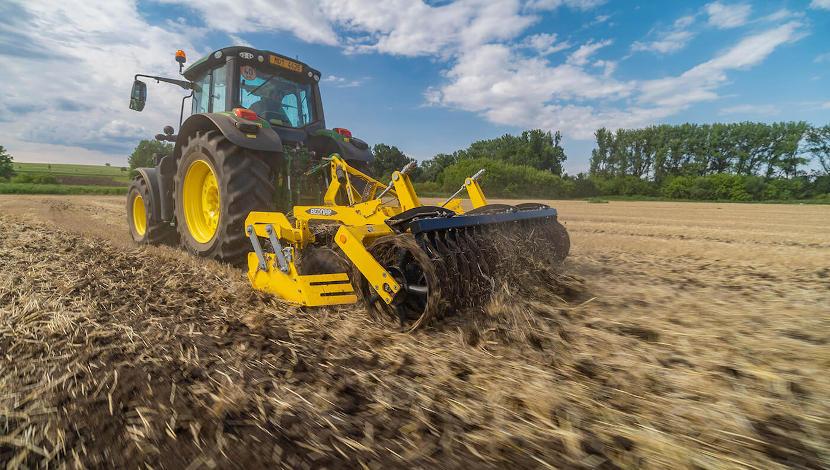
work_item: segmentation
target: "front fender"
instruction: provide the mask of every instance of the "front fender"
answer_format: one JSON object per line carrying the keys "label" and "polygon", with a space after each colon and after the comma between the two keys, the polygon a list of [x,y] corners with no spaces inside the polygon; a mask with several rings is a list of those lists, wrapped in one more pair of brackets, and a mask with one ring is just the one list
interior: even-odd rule
{"label": "front fender", "polygon": [[150,203],[152,215],[154,220],[160,220],[161,211],[160,190],[158,180],[157,178],[158,172],[156,168],[137,168],[138,176],[136,177],[143,179],[148,187],[151,195],[151,199]]}

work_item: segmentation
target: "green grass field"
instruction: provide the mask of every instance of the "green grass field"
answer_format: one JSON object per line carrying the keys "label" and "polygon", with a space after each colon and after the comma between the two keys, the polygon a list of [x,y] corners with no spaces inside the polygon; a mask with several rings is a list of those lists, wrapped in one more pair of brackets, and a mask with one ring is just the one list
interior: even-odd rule
{"label": "green grass field", "polygon": [[117,195],[126,194],[127,190],[127,186],[117,187],[94,185],[76,185],[54,184],[13,183],[10,182],[0,182],[0,194],[88,194],[111,195]]}
{"label": "green grass field", "polygon": [[129,183],[129,172],[126,167],[98,165],[62,164],[52,163],[28,163],[14,162],[14,171],[19,174],[27,173],[30,174],[47,174],[59,177],[70,177],[93,178],[101,179],[103,181],[114,181],[124,183]]}

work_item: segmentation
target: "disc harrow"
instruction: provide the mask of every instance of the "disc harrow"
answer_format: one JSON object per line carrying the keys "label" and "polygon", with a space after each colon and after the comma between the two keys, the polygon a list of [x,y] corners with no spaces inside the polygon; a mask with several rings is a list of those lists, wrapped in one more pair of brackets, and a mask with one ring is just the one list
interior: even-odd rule
{"label": "disc harrow", "polygon": [[[569,241],[566,230],[556,219],[555,211],[544,205],[532,205],[514,206],[495,204],[466,213],[443,218],[427,211],[420,211],[419,215],[399,224],[392,221],[399,234],[379,239],[368,250],[404,288],[392,304],[385,304],[364,279],[359,289],[360,296],[366,300],[374,317],[397,321],[404,330],[412,330],[451,313],[484,306],[501,284],[511,280],[517,260],[524,266],[525,271],[556,269],[569,252]],[[523,211],[524,218],[516,219],[515,214]]]}

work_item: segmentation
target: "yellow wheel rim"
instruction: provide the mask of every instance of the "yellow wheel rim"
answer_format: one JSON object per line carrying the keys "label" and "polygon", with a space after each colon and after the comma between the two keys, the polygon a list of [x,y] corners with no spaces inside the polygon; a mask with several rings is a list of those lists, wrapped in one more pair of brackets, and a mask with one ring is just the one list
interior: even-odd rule
{"label": "yellow wheel rim", "polygon": [[220,213],[220,201],[218,183],[214,172],[210,165],[204,160],[196,160],[190,164],[184,179],[182,192],[183,206],[186,223],[190,234],[198,243],[208,243],[215,235],[219,221]]}
{"label": "yellow wheel rim", "polygon": [[141,195],[136,195],[133,200],[132,209],[132,215],[133,225],[136,231],[139,236],[144,236],[146,232],[146,211],[143,199]]}

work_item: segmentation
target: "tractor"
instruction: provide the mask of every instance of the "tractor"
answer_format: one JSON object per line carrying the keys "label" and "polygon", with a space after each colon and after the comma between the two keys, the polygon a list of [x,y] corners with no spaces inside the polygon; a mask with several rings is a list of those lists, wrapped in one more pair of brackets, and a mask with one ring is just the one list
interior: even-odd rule
{"label": "tractor", "polygon": [[[569,253],[570,238],[555,209],[541,203],[489,204],[479,183],[484,170],[469,176],[455,194],[435,205],[422,203],[409,176],[415,162],[392,174],[389,182],[376,180],[367,169],[373,157],[367,144],[342,128],[326,129],[319,89],[320,72],[299,61],[272,52],[244,47],[230,47],[218,50],[182,71],[186,58],[181,50],[176,56],[184,80],[136,74],[129,108],[142,111],[148,92],[140,77],[177,85],[192,92],[182,100],[178,135],[169,125],[155,139],[175,143],[172,154],[158,156],[155,168],[140,168],[127,197],[128,222],[133,239],[141,244],[178,243],[194,254],[232,263],[247,261],[248,277],[253,287],[305,307],[356,303],[362,299],[372,317],[393,320],[409,332],[451,312],[482,306],[516,268],[540,275],[560,266]],[[185,100],[192,99],[192,114],[183,121]],[[457,196],[466,191],[468,204]]]}
{"label": "tractor", "polygon": [[[139,77],[172,84],[191,92],[182,99],[178,134],[168,125],[155,139],[175,144],[170,155],[156,155],[156,165],[151,168],[139,168],[128,192],[127,209],[130,232],[135,242],[151,244],[180,244],[193,254],[231,263],[243,262],[249,247],[243,222],[251,211],[287,210],[299,200],[323,192],[325,182],[316,177],[317,188],[301,188],[303,180],[313,180],[297,171],[299,161],[312,162],[334,153],[366,172],[373,156],[367,143],[343,128],[327,129],[319,88],[320,72],[300,61],[269,51],[238,46],[218,49],[182,71],[187,60],[184,51],[177,51],[175,56],[183,79],[136,74],[131,92],[130,109],[143,111],[147,98],[147,86]],[[190,117],[183,119],[188,98],[191,106]]]}

